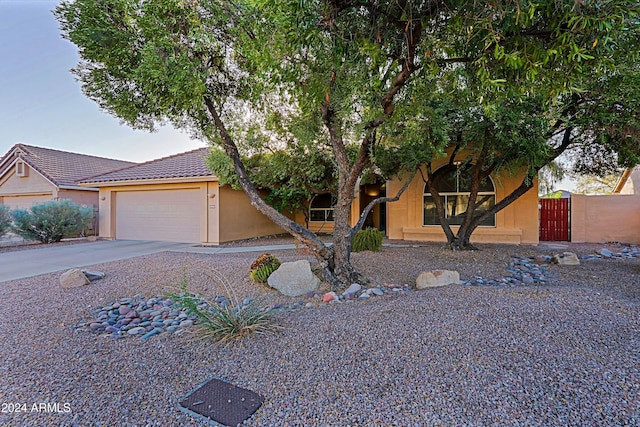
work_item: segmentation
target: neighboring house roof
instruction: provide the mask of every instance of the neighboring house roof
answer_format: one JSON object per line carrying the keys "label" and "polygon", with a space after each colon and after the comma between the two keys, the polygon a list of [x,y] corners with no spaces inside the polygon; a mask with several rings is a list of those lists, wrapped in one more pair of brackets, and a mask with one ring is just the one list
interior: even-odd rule
{"label": "neighboring house roof", "polygon": [[640,183],[640,166],[636,166],[631,169],[629,168],[625,169],[616,184],[614,188],[614,193],[630,194],[638,194],[640,190],[638,183]]}
{"label": "neighboring house roof", "polygon": [[96,184],[114,182],[148,180],[159,180],[177,178],[195,178],[202,177],[213,178],[213,174],[206,164],[205,159],[209,152],[209,148],[201,148],[195,150],[166,157],[135,165],[108,173],[97,175],[84,179],[81,183],[88,184]]}
{"label": "neighboring house roof", "polygon": [[15,144],[0,160],[0,177],[6,173],[13,166],[17,160],[21,160],[31,168],[39,173],[57,187],[68,186],[77,186],[78,182],[89,176],[124,168],[136,164],[131,162],[75,153],[23,144]]}

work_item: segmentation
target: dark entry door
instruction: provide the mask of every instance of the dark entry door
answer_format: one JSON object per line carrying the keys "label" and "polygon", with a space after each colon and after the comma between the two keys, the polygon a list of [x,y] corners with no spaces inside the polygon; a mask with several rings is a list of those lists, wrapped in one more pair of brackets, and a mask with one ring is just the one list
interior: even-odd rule
{"label": "dark entry door", "polygon": [[563,198],[561,199],[540,199],[540,218],[539,237],[540,241],[570,241],[570,198]]}

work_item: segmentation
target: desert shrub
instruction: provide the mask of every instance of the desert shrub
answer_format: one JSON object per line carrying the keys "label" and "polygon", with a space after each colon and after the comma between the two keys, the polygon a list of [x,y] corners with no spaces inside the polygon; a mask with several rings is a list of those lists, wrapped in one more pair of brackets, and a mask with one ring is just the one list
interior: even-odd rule
{"label": "desert shrub", "polygon": [[376,252],[380,250],[384,236],[384,233],[374,228],[367,228],[358,231],[355,235],[352,242],[352,252],[372,251]]}
{"label": "desert shrub", "polygon": [[268,278],[281,264],[280,260],[276,257],[268,253],[266,253],[259,256],[251,265],[251,271],[250,276],[253,281],[259,283],[266,283]]}
{"label": "desert shrub", "polygon": [[197,318],[195,326],[199,328],[202,338],[221,343],[230,343],[253,333],[258,334],[272,333],[283,328],[274,321],[274,312],[263,300],[247,298],[241,302],[233,293],[230,285],[223,281],[222,282],[228,296],[219,296],[213,299],[206,298],[200,294],[195,294],[187,292],[187,282],[183,279],[182,292],[168,296],[180,307],[186,308],[189,313]]}
{"label": "desert shrub", "polygon": [[0,205],[0,237],[4,236],[8,232],[11,230],[11,225],[12,221],[11,212],[9,207],[5,205]]}
{"label": "desert shrub", "polygon": [[60,200],[41,203],[33,205],[29,210],[21,209],[12,210],[13,226],[13,230],[19,235],[27,240],[37,240],[44,243],[50,243],[59,241],[66,237],[74,237],[80,235],[88,224],[92,223],[94,214],[92,209],[83,207],[69,200]]}

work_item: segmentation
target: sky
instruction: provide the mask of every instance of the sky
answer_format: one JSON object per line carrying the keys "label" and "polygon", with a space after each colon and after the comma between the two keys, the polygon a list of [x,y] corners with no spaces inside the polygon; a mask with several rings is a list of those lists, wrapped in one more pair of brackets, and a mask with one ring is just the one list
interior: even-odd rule
{"label": "sky", "polygon": [[58,24],[51,12],[60,0],[0,0],[0,156],[4,155],[14,144],[19,143],[136,162],[142,162],[206,146],[204,142],[193,140],[186,134],[170,127],[164,127],[154,133],[132,129],[108,113],[100,110],[97,104],[84,96],[70,69],[76,65],[79,59],[75,45],[61,37]]}

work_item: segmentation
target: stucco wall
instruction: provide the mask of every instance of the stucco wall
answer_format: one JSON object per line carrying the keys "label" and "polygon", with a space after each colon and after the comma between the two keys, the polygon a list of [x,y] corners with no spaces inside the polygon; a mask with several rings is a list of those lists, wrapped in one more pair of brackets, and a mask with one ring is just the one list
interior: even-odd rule
{"label": "stucco wall", "polygon": [[620,194],[608,195],[586,195],[572,194],[571,199],[571,241],[579,243],[586,242],[599,242],[616,241],[625,243],[640,244],[640,195],[624,195]]}
{"label": "stucco wall", "polygon": [[[536,181],[533,188],[515,202],[497,214],[495,227],[478,227],[471,236],[472,243],[537,244],[539,240],[538,227],[538,198],[537,194],[538,186]],[[398,202],[387,203],[387,234],[390,239],[445,242],[446,238],[441,226],[423,226],[423,197],[425,185],[421,175],[417,174]],[[496,201],[499,201],[520,185],[522,178],[518,176],[503,175],[498,177],[492,176],[496,192]],[[387,182],[387,197],[395,196],[403,183],[400,179]],[[438,164],[434,164],[436,168],[445,163],[444,159]],[[458,228],[452,227],[453,231]]]}
{"label": "stucco wall", "polygon": [[16,175],[14,165],[0,180],[0,196],[3,197],[4,203],[12,207],[27,208],[35,202],[41,202],[51,200],[57,197],[56,187],[37,172],[31,169],[25,164],[28,176],[20,177]]}
{"label": "stucco wall", "polygon": [[284,233],[283,229],[275,224],[268,218],[251,205],[248,197],[243,191],[235,190],[228,186],[223,186],[219,188],[219,243],[256,237]]}

